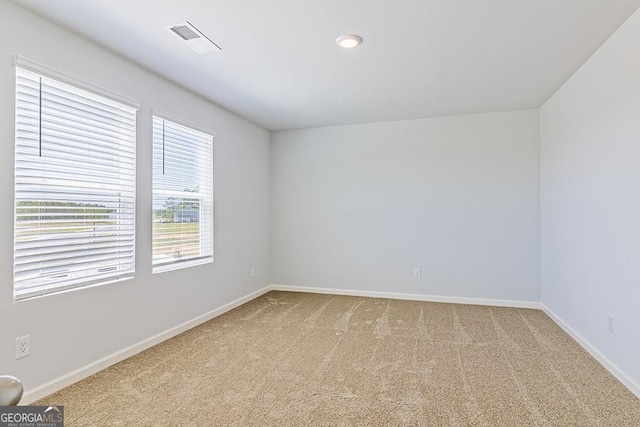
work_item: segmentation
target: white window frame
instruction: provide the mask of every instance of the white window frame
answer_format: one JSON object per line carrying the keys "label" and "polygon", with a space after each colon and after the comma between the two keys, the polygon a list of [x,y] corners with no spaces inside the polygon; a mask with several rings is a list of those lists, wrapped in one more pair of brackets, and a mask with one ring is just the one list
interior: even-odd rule
{"label": "white window frame", "polygon": [[[160,173],[154,160],[152,184],[152,211],[157,211],[159,198],[172,196],[180,198],[184,197],[197,198],[202,209],[199,209],[199,235],[200,251],[205,253],[197,257],[175,259],[168,261],[164,258],[159,260],[152,253],[152,270],[153,274],[210,263],[214,261],[215,240],[214,235],[214,207],[213,164],[215,132],[203,128],[188,121],[157,109],[152,109],[152,141],[154,156],[158,155],[160,140],[156,139],[157,133],[153,130],[156,126],[156,120],[163,121],[167,124],[185,128],[189,131],[198,133],[207,138],[208,147],[203,148],[208,164],[200,168],[199,185],[203,186],[206,190],[194,197],[194,193],[181,190],[163,190],[158,188],[155,175]],[[155,243],[154,232],[152,230],[152,252]],[[152,228],[157,227],[157,219],[153,219]]]}
{"label": "white window frame", "polygon": [[[139,108],[138,102],[131,99],[77,79],[17,55],[15,63],[16,68],[15,143],[16,149],[14,179],[14,300],[19,301],[65,291],[130,279],[135,276],[135,190],[136,113]],[[78,232],[73,236],[67,236],[59,224],[47,224],[48,234],[26,231],[17,225],[17,221],[42,222],[47,220],[28,220],[29,215],[20,201],[32,201],[38,203],[48,203],[55,198],[51,192],[54,181],[59,192],[61,187],[78,202],[73,204],[73,210],[103,198],[93,193],[87,193],[87,198],[80,192],[74,192],[73,185],[64,188],[66,178],[49,178],[48,165],[52,165],[52,170],[61,167],[62,163],[78,171],[85,166],[78,160],[66,160],[53,154],[49,163],[47,156],[37,159],[38,155],[33,153],[35,143],[39,143],[41,152],[63,146],[72,141],[66,132],[56,137],[61,143],[47,141],[46,133],[52,131],[54,124],[48,124],[48,116],[42,116],[60,110],[56,107],[44,107],[42,95],[38,108],[24,104],[27,94],[18,85],[18,76],[26,82],[38,78],[42,89],[44,83],[51,83],[49,87],[69,94],[64,96],[80,97],[122,112],[126,118],[116,137],[110,136],[103,147],[116,153],[105,158],[117,165],[117,172],[104,172],[108,178],[97,178],[93,181],[86,180],[108,197],[118,194],[118,204],[103,208],[113,223],[107,237],[102,236],[105,245],[116,245],[117,249],[108,252],[100,247],[95,237],[79,237],[82,232]],[[64,247],[73,262],[71,267],[61,266],[67,272],[63,275],[52,275],[45,272],[50,264],[46,260],[59,265],[69,262],[62,259],[62,249],[25,249],[41,239],[45,240],[54,236],[60,236],[55,239],[73,239]],[[98,146],[92,145],[97,134],[85,132],[81,138],[72,142],[87,152]],[[63,119],[70,123],[78,123],[78,127],[93,128],[88,122],[82,123],[79,113],[70,113]],[[104,263],[111,267],[91,267],[97,262],[103,264],[103,260],[89,262],[89,250],[101,257],[106,255]],[[33,136],[34,119],[19,118],[19,112],[37,116],[39,136]],[[49,217],[55,216],[56,204],[48,204],[43,212]],[[29,172],[18,171],[19,167],[43,165],[43,169]],[[77,157],[78,151],[62,151],[63,155],[72,154]],[[116,191],[114,185],[106,184],[105,180],[118,182]],[[77,216],[85,215],[85,221],[92,216],[85,211]],[[73,162],[78,162],[79,167],[73,168]],[[92,177],[100,176],[91,172]],[[77,129],[67,125],[67,129]],[[95,236],[95,216],[94,212],[94,232]],[[74,182],[70,175],[69,182]],[[36,193],[30,194],[37,187]]]}

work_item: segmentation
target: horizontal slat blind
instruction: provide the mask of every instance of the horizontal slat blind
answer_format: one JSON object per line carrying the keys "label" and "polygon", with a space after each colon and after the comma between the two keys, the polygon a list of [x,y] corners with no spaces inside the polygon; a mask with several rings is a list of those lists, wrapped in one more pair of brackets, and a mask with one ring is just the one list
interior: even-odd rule
{"label": "horizontal slat blind", "polygon": [[209,262],[213,260],[213,136],[204,133],[155,116],[153,122],[153,262],[154,272],[181,267],[196,262]]}
{"label": "horizontal slat blind", "polygon": [[16,99],[14,282],[14,295],[16,300],[61,290],[130,277],[134,275],[135,223],[135,109],[21,68],[16,68]]}

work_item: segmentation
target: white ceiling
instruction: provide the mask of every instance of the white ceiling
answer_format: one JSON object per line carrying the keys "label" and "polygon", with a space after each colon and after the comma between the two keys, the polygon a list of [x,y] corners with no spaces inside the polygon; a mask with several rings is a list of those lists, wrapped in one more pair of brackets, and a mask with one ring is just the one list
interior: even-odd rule
{"label": "white ceiling", "polygon": [[[116,51],[155,72],[268,129],[275,130],[532,108],[541,106],[640,5],[639,0],[199,0],[15,0],[19,3]],[[221,47],[222,51],[198,55],[163,27],[188,20]],[[340,49],[334,39],[347,32],[362,35],[364,43],[354,50]]]}

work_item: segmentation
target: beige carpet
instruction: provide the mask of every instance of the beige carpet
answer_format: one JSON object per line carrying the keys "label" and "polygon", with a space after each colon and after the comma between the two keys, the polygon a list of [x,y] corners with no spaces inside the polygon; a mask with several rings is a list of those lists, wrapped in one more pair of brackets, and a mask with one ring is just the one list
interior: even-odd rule
{"label": "beige carpet", "polygon": [[37,403],[65,405],[66,426],[287,426],[291,425],[338,426],[629,426],[640,427],[640,401],[540,311],[297,293],[272,292],[65,389]]}

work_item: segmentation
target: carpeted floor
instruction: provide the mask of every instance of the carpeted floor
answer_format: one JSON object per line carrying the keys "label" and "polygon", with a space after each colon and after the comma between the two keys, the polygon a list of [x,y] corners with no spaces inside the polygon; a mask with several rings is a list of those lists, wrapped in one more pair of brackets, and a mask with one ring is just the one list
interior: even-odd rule
{"label": "carpeted floor", "polygon": [[640,426],[640,401],[592,358],[541,311],[298,293],[272,292],[37,402],[65,405],[66,426],[346,426],[612,426]]}

